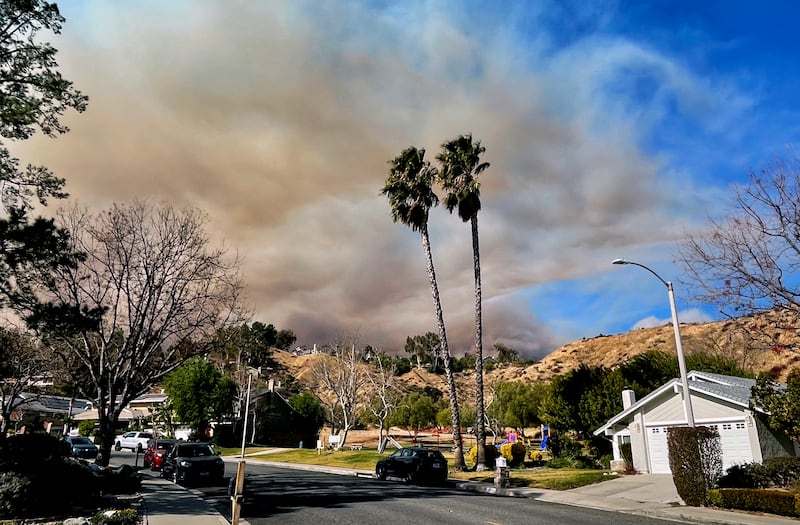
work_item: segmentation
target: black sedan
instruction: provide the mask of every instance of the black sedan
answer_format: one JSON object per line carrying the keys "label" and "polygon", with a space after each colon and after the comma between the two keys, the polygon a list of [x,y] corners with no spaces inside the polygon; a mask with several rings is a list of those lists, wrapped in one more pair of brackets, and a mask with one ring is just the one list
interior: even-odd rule
{"label": "black sedan", "polygon": [[90,440],[86,437],[78,436],[69,436],[63,439],[70,448],[71,455],[76,458],[93,459],[97,457],[98,453],[98,447]]}
{"label": "black sedan", "polygon": [[418,447],[411,447],[396,450],[389,456],[378,461],[376,465],[375,474],[378,479],[384,480],[388,477],[397,477],[406,482],[427,483],[444,483],[448,476],[448,463],[440,451]]}
{"label": "black sedan", "polygon": [[224,477],[224,463],[220,456],[216,453],[210,445],[203,443],[191,443],[177,442],[163,458],[161,474],[165,479],[170,479],[179,484],[205,484],[216,485],[221,484]]}

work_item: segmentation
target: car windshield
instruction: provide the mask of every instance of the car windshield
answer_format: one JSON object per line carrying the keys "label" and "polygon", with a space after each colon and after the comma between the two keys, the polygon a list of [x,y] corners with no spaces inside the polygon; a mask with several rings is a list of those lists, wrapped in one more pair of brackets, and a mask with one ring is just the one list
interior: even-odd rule
{"label": "car windshield", "polygon": [[175,440],[157,440],[157,447],[155,448],[161,449],[165,449],[170,447],[175,444]]}
{"label": "car windshield", "polygon": [[214,455],[214,450],[208,445],[179,445],[175,454],[180,457],[198,457],[209,456]]}
{"label": "car windshield", "polygon": [[72,439],[71,437],[71,442],[74,446],[76,444],[80,445],[83,445],[92,444],[90,440],[88,438],[84,437],[73,437]]}

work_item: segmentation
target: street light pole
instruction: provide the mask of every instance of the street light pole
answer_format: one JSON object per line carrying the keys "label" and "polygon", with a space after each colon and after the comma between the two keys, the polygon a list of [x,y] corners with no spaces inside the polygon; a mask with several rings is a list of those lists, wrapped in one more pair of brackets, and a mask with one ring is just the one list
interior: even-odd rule
{"label": "street light pole", "polygon": [[615,259],[611,264],[638,266],[648,271],[658,279],[665,285],[668,291],[675,341],[683,393],[684,408],[688,426],[695,427],[695,422],[688,383],[687,373],[681,337],[673,286],[671,282],[665,280],[652,269],[642,264],[622,259]]}
{"label": "street light pole", "polygon": [[252,374],[248,373],[248,382],[246,398],[244,419],[243,426],[243,435],[242,440],[241,457],[243,461],[245,456],[245,451],[247,431],[247,425],[249,413],[249,409],[250,397],[252,378]]}

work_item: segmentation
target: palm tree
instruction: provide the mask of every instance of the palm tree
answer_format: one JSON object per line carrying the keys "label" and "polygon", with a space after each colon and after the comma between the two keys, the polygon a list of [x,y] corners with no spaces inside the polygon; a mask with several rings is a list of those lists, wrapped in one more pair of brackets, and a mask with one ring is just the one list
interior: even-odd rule
{"label": "palm tree", "polygon": [[424,158],[425,150],[410,146],[389,162],[390,168],[386,183],[380,193],[388,197],[390,203],[393,220],[409,226],[412,230],[420,233],[426,260],[426,265],[432,293],[446,375],[448,383],[455,455],[454,462],[454,470],[459,471],[466,469],[464,456],[456,386],[453,374],[442,309],[431,251],[428,229],[429,210],[440,202],[433,190],[438,171]]}
{"label": "palm tree", "polygon": [[484,425],[485,417],[483,371],[482,322],[482,312],[480,258],[477,214],[481,208],[480,195],[480,184],[477,179],[478,175],[489,167],[489,163],[479,161],[485,150],[480,141],[473,142],[472,134],[466,134],[442,144],[442,152],[436,157],[442,166],[438,177],[446,194],[444,204],[451,213],[457,208],[459,217],[465,222],[471,222],[474,267],[475,321],[476,369],[476,440],[477,452],[476,471],[487,470],[485,451],[485,438]]}

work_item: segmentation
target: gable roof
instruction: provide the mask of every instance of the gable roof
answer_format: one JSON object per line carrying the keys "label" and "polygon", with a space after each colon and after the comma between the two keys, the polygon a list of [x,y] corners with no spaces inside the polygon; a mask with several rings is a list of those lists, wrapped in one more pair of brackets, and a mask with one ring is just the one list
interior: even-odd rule
{"label": "gable roof", "polygon": [[[19,402],[15,401],[15,406],[20,409],[27,410],[34,412],[51,413],[59,413],[71,416],[86,411],[92,407],[92,402],[89,400],[77,398],[72,399],[68,397],[23,392],[18,395]],[[72,406],[70,408],[70,402],[72,402]]]}
{"label": "gable roof", "polygon": [[[690,392],[702,393],[706,396],[736,405],[746,409],[750,408],[751,390],[757,381],[751,379],[696,371],[692,371],[687,374],[687,381]],[[644,405],[669,390],[682,387],[680,379],[674,378],[630,406],[612,418],[604,425],[593,432],[594,435],[599,435],[625,419]]]}

